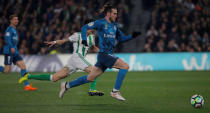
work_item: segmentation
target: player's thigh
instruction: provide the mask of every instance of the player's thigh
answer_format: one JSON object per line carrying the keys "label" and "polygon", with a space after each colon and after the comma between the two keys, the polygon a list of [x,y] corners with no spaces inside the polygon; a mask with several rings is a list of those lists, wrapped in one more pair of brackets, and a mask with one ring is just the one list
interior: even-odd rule
{"label": "player's thigh", "polygon": [[4,68],[4,73],[8,74],[9,73],[11,69],[11,65],[5,65]]}
{"label": "player's thigh", "polygon": [[16,65],[21,69],[26,69],[26,66],[23,60],[18,60],[20,61],[16,61]]}
{"label": "player's thigh", "polygon": [[54,81],[54,82],[58,80],[62,79],[68,76],[69,70],[69,68],[67,67],[65,67],[63,68],[57,72],[53,74],[52,75],[52,81]]}
{"label": "player's thigh", "polygon": [[76,66],[75,68],[76,64],[75,60],[76,60],[74,57],[74,53],[68,61],[66,65],[65,66],[66,69],[68,69],[68,73],[70,74],[76,71]]}
{"label": "player's thigh", "polygon": [[102,74],[103,72],[99,67],[93,66],[91,71],[88,75],[87,80],[90,81],[94,81],[95,79],[96,78]]}
{"label": "player's thigh", "polygon": [[129,68],[128,64],[121,59],[119,57],[113,66],[113,68],[121,69],[125,69],[128,70]]}
{"label": "player's thigh", "polygon": [[118,57],[115,56],[110,54],[100,53],[99,53],[97,57],[97,61],[95,65],[96,67],[100,68],[103,72],[108,68],[112,68],[116,61],[117,61]]}
{"label": "player's thigh", "polygon": [[74,61],[72,62],[75,68],[81,70],[88,72],[89,72],[89,67],[92,68],[90,67],[91,65],[84,57],[79,54],[75,57],[74,56]]}
{"label": "player's thigh", "polygon": [[26,69],[26,66],[24,62],[22,57],[18,54],[17,54],[15,55],[14,55],[13,59],[13,63],[17,65],[20,69]]}
{"label": "player's thigh", "polygon": [[71,75],[73,73],[77,71],[77,70],[73,64],[68,64],[63,68],[65,68],[69,71],[67,71],[67,75]]}

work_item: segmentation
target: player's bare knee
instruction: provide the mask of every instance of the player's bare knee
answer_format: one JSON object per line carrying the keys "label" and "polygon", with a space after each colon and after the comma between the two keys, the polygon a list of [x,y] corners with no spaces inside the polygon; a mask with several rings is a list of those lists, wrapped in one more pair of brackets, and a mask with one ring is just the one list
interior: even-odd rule
{"label": "player's bare knee", "polygon": [[70,72],[69,71],[69,68],[67,67],[65,67],[63,68],[66,73]]}
{"label": "player's bare knee", "polygon": [[129,65],[127,64],[126,63],[123,67],[124,69],[129,70]]}
{"label": "player's bare knee", "polygon": [[129,66],[128,64],[126,68],[128,71],[130,67]]}
{"label": "player's bare knee", "polygon": [[26,69],[26,67],[22,66],[24,67],[19,68],[22,70]]}
{"label": "player's bare knee", "polygon": [[92,82],[96,79],[90,78],[92,79],[86,79],[90,82]]}
{"label": "player's bare knee", "polygon": [[88,70],[85,71],[88,73],[90,73],[92,71],[88,69]]}
{"label": "player's bare knee", "polygon": [[91,72],[92,66],[88,66],[90,67],[85,68],[85,72],[90,73]]}
{"label": "player's bare knee", "polygon": [[96,79],[92,77],[91,77],[87,77],[87,80],[90,82],[92,82]]}
{"label": "player's bare knee", "polygon": [[20,66],[19,64],[19,68],[23,70],[23,69],[27,69],[26,68],[25,64],[21,64]]}

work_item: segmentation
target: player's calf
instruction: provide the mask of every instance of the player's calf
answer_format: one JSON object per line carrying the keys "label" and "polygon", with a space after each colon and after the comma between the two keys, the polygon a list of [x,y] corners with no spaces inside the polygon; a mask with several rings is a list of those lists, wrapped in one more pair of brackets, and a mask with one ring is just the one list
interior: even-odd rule
{"label": "player's calf", "polygon": [[129,65],[121,59],[120,58],[118,59],[117,60],[113,66],[113,68],[122,69],[129,70]]}
{"label": "player's calf", "polygon": [[55,82],[66,77],[67,77],[68,73],[69,73],[69,69],[66,67],[63,68],[59,71],[52,75],[52,81]]}

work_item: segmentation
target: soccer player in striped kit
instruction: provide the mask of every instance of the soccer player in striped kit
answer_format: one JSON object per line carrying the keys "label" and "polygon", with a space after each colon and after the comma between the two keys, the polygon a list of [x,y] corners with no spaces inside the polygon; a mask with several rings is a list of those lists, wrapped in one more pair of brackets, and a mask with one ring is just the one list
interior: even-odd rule
{"label": "soccer player in striped kit", "polygon": [[[42,80],[51,81],[55,82],[68,76],[69,76],[78,70],[82,70],[88,73],[90,73],[92,66],[85,58],[85,57],[88,52],[89,48],[91,48],[94,52],[98,52],[98,48],[95,45],[95,36],[93,33],[94,30],[88,30],[87,37],[88,46],[83,45],[82,43],[81,32],[76,32],[68,38],[63,39],[49,42],[44,42],[51,47],[56,44],[61,45],[64,43],[69,41],[73,43],[73,53],[71,57],[68,61],[67,65],[64,67],[59,71],[54,74],[47,74],[33,75],[28,73],[28,74],[23,77],[19,80],[19,83],[21,83],[26,80],[31,79]],[[103,92],[95,90],[96,82],[96,80],[90,84],[91,87],[88,93],[91,96],[97,95],[99,96],[103,96],[104,94]]]}

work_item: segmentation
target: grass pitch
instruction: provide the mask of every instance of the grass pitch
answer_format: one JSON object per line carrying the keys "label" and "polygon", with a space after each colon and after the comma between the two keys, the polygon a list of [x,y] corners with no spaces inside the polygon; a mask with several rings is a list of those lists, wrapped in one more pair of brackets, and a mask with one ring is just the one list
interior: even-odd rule
{"label": "grass pitch", "polygon": [[[112,98],[110,95],[110,92],[113,87],[116,77],[117,73],[113,72],[106,72],[98,78],[97,84],[96,88],[105,92],[105,95],[101,97],[96,96],[92,97],[88,96],[87,92],[89,89],[90,84],[83,85],[79,87],[73,88],[71,89],[65,94],[63,99],[58,99],[58,94],[61,81],[67,81],[72,80],[81,75],[83,75],[86,73],[77,73],[63,80],[54,83],[47,81],[43,81],[31,80],[31,83],[39,89],[36,91],[28,92],[24,91],[23,86],[17,83],[20,75],[19,73],[11,73],[7,75],[0,73],[0,113],[210,113],[210,72],[208,71],[176,72],[169,71],[165,72],[130,72],[127,74],[121,89],[121,93],[127,100],[122,102]],[[191,106],[190,101],[191,96],[195,94],[201,94],[205,100],[204,107],[200,109],[196,109]]]}

